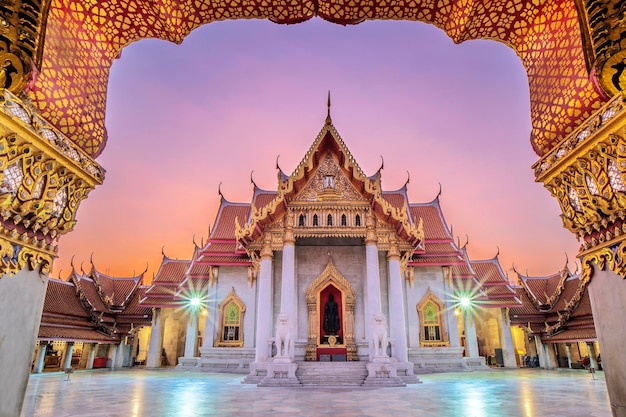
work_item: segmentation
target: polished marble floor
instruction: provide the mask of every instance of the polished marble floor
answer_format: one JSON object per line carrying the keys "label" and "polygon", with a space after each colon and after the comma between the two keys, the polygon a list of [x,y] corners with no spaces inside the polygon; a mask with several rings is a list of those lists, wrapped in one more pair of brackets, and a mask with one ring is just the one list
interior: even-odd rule
{"label": "polished marble floor", "polygon": [[405,416],[430,417],[563,417],[607,417],[611,416],[603,372],[592,375],[584,371],[565,370],[547,371],[538,369],[500,370],[477,372],[419,375],[424,384],[408,386],[404,388],[344,389],[261,388],[240,383],[242,376],[236,375],[177,372],[173,370],[146,371],[138,370],[76,372],[67,380],[63,373],[34,375],[30,377],[23,409],[23,417],[211,417],[215,416],[278,417],[296,416],[377,417]]}

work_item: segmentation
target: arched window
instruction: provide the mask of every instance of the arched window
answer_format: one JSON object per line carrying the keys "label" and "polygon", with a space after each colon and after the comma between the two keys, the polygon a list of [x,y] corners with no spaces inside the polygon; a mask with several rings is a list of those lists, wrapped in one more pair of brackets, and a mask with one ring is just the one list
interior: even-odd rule
{"label": "arched window", "polygon": [[327,226],[332,226],[333,224],[333,219],[331,214],[328,214],[327,219]]}
{"label": "arched window", "polygon": [[316,214],[314,214],[313,219],[313,226],[318,226],[318,215]]}
{"label": "arched window", "polygon": [[345,214],[342,214],[341,219],[341,226],[347,226],[347,219]]}
{"label": "arched window", "polygon": [[305,219],[303,214],[302,213],[299,217],[298,225],[301,227],[303,227],[305,224]]}
{"label": "arched window", "polygon": [[421,326],[420,333],[420,346],[424,347],[443,346],[449,346],[448,335],[445,328],[445,323],[443,319],[443,315],[445,310],[445,306],[429,289],[427,293],[417,306],[417,310]]}
{"label": "arched window", "polygon": [[220,317],[219,326],[216,339],[214,345],[216,347],[243,347],[243,318],[245,310],[245,305],[239,297],[235,293],[233,287],[228,295],[219,305],[218,309]]}
{"label": "arched window", "polygon": [[355,220],[355,225],[357,226],[361,226],[361,219],[359,214],[357,214]]}

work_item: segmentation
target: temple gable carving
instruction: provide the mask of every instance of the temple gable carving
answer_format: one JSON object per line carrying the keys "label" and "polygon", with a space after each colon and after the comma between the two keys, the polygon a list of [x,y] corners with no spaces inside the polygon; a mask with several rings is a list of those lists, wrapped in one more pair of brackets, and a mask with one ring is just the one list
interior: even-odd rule
{"label": "temple gable carving", "polygon": [[346,177],[331,154],[329,152],[324,158],[319,167],[309,182],[293,200],[296,201],[306,202],[342,200],[347,201],[366,201]]}

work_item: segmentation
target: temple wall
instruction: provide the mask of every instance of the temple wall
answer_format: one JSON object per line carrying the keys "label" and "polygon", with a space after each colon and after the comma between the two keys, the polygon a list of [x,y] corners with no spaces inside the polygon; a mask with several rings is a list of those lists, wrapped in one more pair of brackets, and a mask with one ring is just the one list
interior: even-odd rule
{"label": "temple wall", "polygon": [[[295,257],[296,261],[296,283],[297,299],[296,306],[298,327],[297,332],[297,340],[303,342],[307,341],[308,315],[306,300],[306,292],[315,279],[320,275],[328,263],[330,253],[333,263],[339,272],[345,277],[356,292],[357,301],[355,307],[355,325],[354,329],[355,339],[357,343],[365,339],[364,304],[364,293],[366,269],[365,252],[365,246],[304,246],[296,245]],[[274,304],[280,306],[280,299]]]}
{"label": "temple wall", "polygon": [[20,415],[30,371],[42,313],[48,277],[35,272],[24,269],[13,276],[5,275],[0,279],[0,335],[0,380],[0,417],[16,417]]}
{"label": "temple wall", "polygon": [[[243,320],[243,329],[244,347],[254,347],[255,339],[256,311],[256,284],[250,285],[248,281],[248,271],[247,267],[228,266],[220,266],[218,278],[217,282],[214,288],[209,288],[209,298],[216,297],[215,308],[219,308],[219,304],[227,297],[234,287],[235,294],[242,300],[246,307]],[[218,321],[215,327],[216,334],[212,335],[216,340],[219,323],[220,318],[219,311],[208,313]],[[198,329],[204,329],[204,324],[201,325]],[[203,340],[207,337],[205,334]]]}
{"label": "temple wall", "polygon": [[[412,287],[405,283],[408,332],[408,342],[410,348],[416,348],[420,346],[419,344],[421,327],[417,310],[417,306],[421,300],[425,297],[429,289],[444,303],[447,296],[445,292],[443,271],[441,267],[416,267],[414,271],[414,282]],[[444,316],[444,321],[446,321],[446,331],[450,331],[450,326]]]}

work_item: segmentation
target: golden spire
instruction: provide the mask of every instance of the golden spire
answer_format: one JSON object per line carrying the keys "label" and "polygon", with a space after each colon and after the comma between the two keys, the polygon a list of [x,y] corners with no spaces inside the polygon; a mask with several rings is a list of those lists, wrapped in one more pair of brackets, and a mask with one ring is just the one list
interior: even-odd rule
{"label": "golden spire", "polygon": [[330,93],[330,89],[328,93],[327,108],[328,110],[326,119],[325,124],[328,125],[332,124],[331,116],[330,115],[331,102]]}

